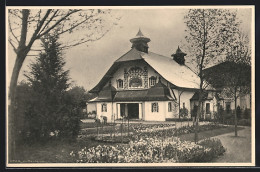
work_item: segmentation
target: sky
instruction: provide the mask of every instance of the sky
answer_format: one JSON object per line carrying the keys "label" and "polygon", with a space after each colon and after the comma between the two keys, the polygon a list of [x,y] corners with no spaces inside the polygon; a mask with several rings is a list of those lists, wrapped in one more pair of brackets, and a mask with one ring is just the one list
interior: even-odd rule
{"label": "sky", "polygon": [[[129,40],[135,36],[140,28],[143,34],[151,39],[149,43],[149,51],[151,51],[169,57],[176,51],[177,47],[185,41],[184,37],[185,33],[185,24],[183,19],[188,9],[173,8],[175,9],[125,9],[121,10],[117,9],[113,12],[122,17],[103,38],[97,41],[71,48],[63,52],[66,63],[65,68],[70,70],[69,76],[74,85],[83,86],[86,90],[90,90],[98,83],[116,59],[117,59],[131,49],[131,44]],[[245,33],[251,34],[251,9],[238,9],[238,17],[242,22],[241,27]],[[15,55],[10,45],[8,45],[7,79],[7,84],[10,79],[15,59]],[[24,80],[24,71],[28,71],[28,65],[33,62],[35,57],[31,56],[28,56],[25,61],[22,67],[18,81]],[[189,61],[189,55],[187,55],[185,60]],[[187,65],[192,67],[193,64],[186,63]],[[78,34],[80,37],[80,32]]]}

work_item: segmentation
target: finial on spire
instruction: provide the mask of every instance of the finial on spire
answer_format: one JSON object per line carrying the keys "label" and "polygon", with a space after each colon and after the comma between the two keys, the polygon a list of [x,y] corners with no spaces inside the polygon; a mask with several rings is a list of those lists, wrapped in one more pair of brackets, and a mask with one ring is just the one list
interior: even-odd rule
{"label": "finial on spire", "polygon": [[144,36],[139,26],[139,30],[136,36],[140,37],[144,37]]}
{"label": "finial on spire", "polygon": [[139,26],[139,30],[138,32],[134,38],[130,39],[130,41],[132,44],[132,48],[134,48],[138,50],[138,51],[142,51],[143,52],[148,53],[148,44],[146,43],[150,42],[150,40],[147,36],[146,38],[141,31],[140,27]]}

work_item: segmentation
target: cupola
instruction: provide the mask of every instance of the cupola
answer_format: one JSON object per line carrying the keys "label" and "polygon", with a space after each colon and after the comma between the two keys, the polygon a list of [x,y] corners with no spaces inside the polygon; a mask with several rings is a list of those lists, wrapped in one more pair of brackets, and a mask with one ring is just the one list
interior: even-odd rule
{"label": "cupola", "polygon": [[134,38],[130,39],[130,41],[132,44],[132,48],[134,48],[138,50],[138,51],[142,51],[143,52],[148,53],[148,42],[152,41],[150,39],[150,38],[144,36],[140,29],[139,30],[137,34]]}
{"label": "cupola", "polygon": [[176,51],[176,53],[171,55],[173,57],[173,61],[174,59],[178,64],[183,65],[185,64],[185,60],[184,56],[188,55],[180,50],[182,49],[179,48],[179,45]]}

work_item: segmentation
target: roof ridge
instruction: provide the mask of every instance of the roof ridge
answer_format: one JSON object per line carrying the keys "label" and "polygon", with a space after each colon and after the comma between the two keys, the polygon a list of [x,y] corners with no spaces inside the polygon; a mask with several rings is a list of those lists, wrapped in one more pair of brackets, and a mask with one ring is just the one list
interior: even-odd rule
{"label": "roof ridge", "polygon": [[116,62],[121,58],[128,53],[134,49],[132,47],[131,49],[122,55],[116,60],[113,62]]}

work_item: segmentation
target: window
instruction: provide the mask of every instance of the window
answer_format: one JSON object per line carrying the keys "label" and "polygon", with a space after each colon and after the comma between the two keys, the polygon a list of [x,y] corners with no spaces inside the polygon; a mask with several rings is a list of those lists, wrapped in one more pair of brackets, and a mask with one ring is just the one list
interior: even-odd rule
{"label": "window", "polygon": [[206,103],[206,113],[209,114],[210,112],[210,103]]}
{"label": "window", "polygon": [[168,102],[168,112],[172,112],[172,103],[170,102]]}
{"label": "window", "polygon": [[185,107],[185,103],[183,103],[183,110]]}
{"label": "window", "polygon": [[117,79],[117,88],[123,88],[123,80],[119,79],[118,81]]}
{"label": "window", "polygon": [[156,77],[153,76],[149,78],[149,84],[150,86],[154,86],[156,83]]}
{"label": "window", "polygon": [[151,103],[152,107],[151,111],[154,112],[159,112],[159,108],[158,103],[152,103],[152,105]]}
{"label": "window", "polygon": [[101,107],[101,112],[107,112],[107,104],[102,104]]}

